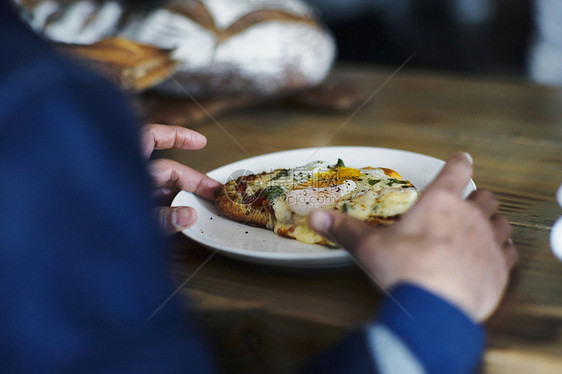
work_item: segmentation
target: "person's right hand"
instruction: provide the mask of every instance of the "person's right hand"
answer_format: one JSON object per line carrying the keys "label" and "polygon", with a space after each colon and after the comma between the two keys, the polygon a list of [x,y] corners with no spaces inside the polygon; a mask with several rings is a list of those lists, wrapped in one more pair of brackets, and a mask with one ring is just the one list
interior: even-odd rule
{"label": "person's right hand", "polygon": [[320,234],[344,247],[374,278],[382,287],[389,288],[399,283],[406,282],[418,285],[444,298],[464,311],[476,321],[483,321],[495,310],[508,281],[510,269],[514,266],[517,258],[516,250],[510,238],[511,227],[506,218],[497,214],[498,203],[491,193],[485,190],[479,190],[472,193],[466,201],[461,198],[462,191],[472,175],[472,160],[466,153],[459,153],[450,158],[434,182],[422,192],[418,201],[403,217],[398,223],[387,227],[374,227],[349,216],[326,210],[318,210],[311,213],[308,221],[310,226]]}

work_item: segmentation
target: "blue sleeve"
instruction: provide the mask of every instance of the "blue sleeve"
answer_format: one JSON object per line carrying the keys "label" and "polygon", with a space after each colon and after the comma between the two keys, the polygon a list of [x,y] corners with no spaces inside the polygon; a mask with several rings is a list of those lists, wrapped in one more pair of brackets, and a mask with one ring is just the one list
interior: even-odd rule
{"label": "blue sleeve", "polygon": [[143,168],[135,120],[128,110],[126,102],[112,86],[93,75],[52,55],[47,54],[4,77],[0,75],[0,257],[2,307],[0,311],[0,361],[5,372],[77,372],[134,373],[181,372],[207,373],[211,371],[209,353],[199,333],[190,326],[176,299],[172,299],[151,320],[147,319],[173,291],[167,275],[166,251],[153,220],[148,178]]}
{"label": "blue sleeve", "polygon": [[[422,288],[409,284],[401,284],[390,291],[391,297],[386,298],[380,307],[377,318],[377,323],[386,327],[394,333],[411,351],[421,363],[428,373],[438,373],[463,374],[474,373],[479,365],[484,346],[484,338],[483,329],[457,308],[441,298]],[[376,350],[384,350],[384,347],[375,347]]]}
{"label": "blue sleeve", "polygon": [[326,374],[376,374],[377,370],[372,355],[371,347],[365,330],[360,330],[351,334],[337,345],[323,352],[306,363],[304,367],[300,369],[299,374],[315,374],[319,373]]}
{"label": "blue sleeve", "polygon": [[482,329],[458,309],[441,298],[419,287],[409,284],[401,284],[390,291],[381,304],[376,318],[373,323],[363,329],[352,334],[344,341],[337,346],[319,356],[306,366],[302,373],[340,373],[357,374],[361,373],[400,374],[434,373],[459,374],[473,373],[477,370],[483,350],[484,338]]}

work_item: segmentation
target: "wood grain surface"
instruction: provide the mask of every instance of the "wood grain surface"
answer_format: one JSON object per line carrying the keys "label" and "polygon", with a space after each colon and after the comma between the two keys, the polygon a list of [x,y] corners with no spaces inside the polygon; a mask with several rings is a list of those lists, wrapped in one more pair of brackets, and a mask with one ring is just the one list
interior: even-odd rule
{"label": "wood grain surface", "polygon": [[[243,109],[196,126],[208,139],[207,148],[198,152],[161,151],[156,157],[169,157],[204,171],[250,156],[295,148],[340,145],[359,145],[397,148],[421,153],[444,159],[459,149],[470,152],[475,160],[475,181],[478,187],[490,189],[500,199],[500,210],[514,226],[513,238],[520,254],[520,260],[506,294],[498,310],[486,324],[488,334],[487,349],[481,368],[481,373],[562,373],[562,265],[551,253],[548,241],[549,231],[554,221],[562,212],[555,202],[555,191],[562,182],[562,89],[538,86],[522,80],[450,76],[404,70],[388,81],[393,71],[368,67],[339,66],[334,73],[337,77],[354,83],[373,95],[371,100],[354,112],[337,115],[330,113],[274,104]],[[356,267],[327,270],[289,270],[246,263],[217,255],[208,260],[212,252],[178,234],[172,240],[174,249],[170,259],[172,277],[181,290],[178,297],[190,299],[190,306],[208,334],[225,373],[289,373],[311,355],[329,346],[374,315],[381,293]]]}

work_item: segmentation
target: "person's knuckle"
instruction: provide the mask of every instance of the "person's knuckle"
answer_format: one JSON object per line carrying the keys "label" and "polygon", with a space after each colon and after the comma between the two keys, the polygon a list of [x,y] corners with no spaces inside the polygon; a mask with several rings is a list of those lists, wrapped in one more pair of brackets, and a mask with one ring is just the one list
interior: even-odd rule
{"label": "person's knuckle", "polygon": [[497,206],[498,202],[498,201],[492,192],[486,189],[482,189],[484,190],[479,190],[480,196],[480,200],[481,200],[485,203],[490,205]]}
{"label": "person's knuckle", "polygon": [[500,223],[505,229],[508,233],[511,233],[513,229],[512,225],[511,224],[507,218],[503,215],[498,214],[497,216],[496,214],[496,220],[497,218],[500,222]]}
{"label": "person's knuckle", "polygon": [[437,189],[432,191],[428,194],[426,198],[429,202],[429,208],[435,211],[439,211],[440,212],[444,210],[450,210],[456,206],[462,201],[459,197],[445,189]]}

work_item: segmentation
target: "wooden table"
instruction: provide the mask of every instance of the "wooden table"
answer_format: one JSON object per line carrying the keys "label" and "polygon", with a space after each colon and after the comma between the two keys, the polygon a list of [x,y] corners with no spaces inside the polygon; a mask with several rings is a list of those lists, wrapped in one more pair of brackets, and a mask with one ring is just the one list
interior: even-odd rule
{"label": "wooden table", "polygon": [[[555,191],[562,181],[562,89],[542,87],[511,79],[483,79],[406,71],[397,75],[360,110],[352,116],[272,105],[242,110],[195,127],[209,139],[206,149],[198,152],[163,152],[159,157],[170,157],[204,171],[247,157],[287,149],[333,145],[363,145],[404,149],[444,159],[457,150],[469,151],[475,159],[475,183],[495,193],[501,203],[500,210],[514,226],[513,238],[520,254],[520,260],[505,298],[496,313],[486,324],[488,343],[482,367],[482,373],[562,373],[562,265],[551,253],[548,240],[550,227],[562,211],[555,202]],[[356,267],[327,270],[290,270],[247,263],[216,255],[199,269],[212,252],[178,234],[173,240],[171,273],[178,286],[192,275],[177,297],[191,300],[191,307],[204,326],[226,373],[288,373],[312,354],[331,345],[352,329],[359,326],[374,315],[381,294]],[[375,92],[393,71],[366,67],[338,67],[334,74],[356,82],[369,92]]]}

